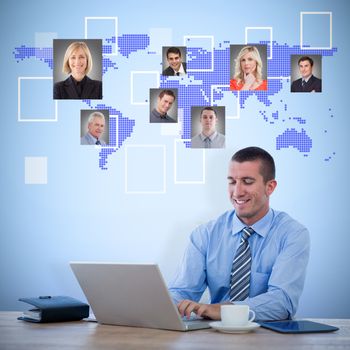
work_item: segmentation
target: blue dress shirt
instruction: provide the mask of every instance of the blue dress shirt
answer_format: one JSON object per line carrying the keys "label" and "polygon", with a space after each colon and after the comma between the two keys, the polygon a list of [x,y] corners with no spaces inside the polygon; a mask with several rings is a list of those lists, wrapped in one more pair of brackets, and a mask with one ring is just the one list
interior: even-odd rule
{"label": "blue dress shirt", "polygon": [[[307,229],[285,213],[269,209],[268,213],[252,226],[255,232],[249,239],[250,248],[252,255],[250,289],[249,298],[243,301],[235,301],[234,304],[245,304],[255,311],[256,320],[278,320],[291,318],[296,312],[299,299],[303,289],[309,255],[310,246],[309,233]],[[168,287],[175,303],[185,299],[199,301],[204,291],[208,287],[212,303],[221,303],[229,301],[230,274],[235,253],[240,243],[241,231],[246,225],[241,222],[233,210],[225,213],[215,220],[200,226],[193,231],[190,238],[190,243],[184,255],[183,260],[174,279]]]}
{"label": "blue dress shirt", "polygon": [[[96,145],[97,139],[88,132],[82,137],[81,138],[81,145]],[[106,144],[104,140],[100,139],[100,145],[102,146],[106,146]]]}

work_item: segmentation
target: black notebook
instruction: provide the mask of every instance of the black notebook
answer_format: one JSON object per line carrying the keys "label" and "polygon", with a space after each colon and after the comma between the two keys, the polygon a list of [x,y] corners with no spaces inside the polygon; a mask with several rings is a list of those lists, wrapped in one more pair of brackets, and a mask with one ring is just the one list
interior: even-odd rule
{"label": "black notebook", "polygon": [[78,300],[67,296],[42,296],[34,298],[20,298],[19,300],[35,306],[35,308],[27,311],[24,311],[22,316],[17,319],[32,322],[54,322],[71,321],[80,320],[89,316],[89,305]]}

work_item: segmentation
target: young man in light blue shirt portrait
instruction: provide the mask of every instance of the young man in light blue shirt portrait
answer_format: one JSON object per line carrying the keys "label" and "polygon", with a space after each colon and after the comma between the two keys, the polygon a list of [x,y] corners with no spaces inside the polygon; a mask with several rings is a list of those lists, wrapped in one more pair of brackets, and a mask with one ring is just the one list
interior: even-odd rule
{"label": "young man in light blue shirt portrait", "polygon": [[[276,187],[274,160],[269,153],[259,147],[248,147],[235,153],[230,162],[227,176],[229,197],[234,209],[226,212],[216,219],[198,227],[192,232],[189,244],[174,279],[168,287],[181,315],[189,317],[192,312],[203,317],[217,320],[221,319],[220,310],[221,304],[231,303],[248,305],[256,314],[256,320],[275,320],[290,319],[296,312],[304,284],[309,256],[310,243],[308,230],[287,214],[270,208],[269,199]],[[209,291],[210,304],[198,303],[207,287]]]}

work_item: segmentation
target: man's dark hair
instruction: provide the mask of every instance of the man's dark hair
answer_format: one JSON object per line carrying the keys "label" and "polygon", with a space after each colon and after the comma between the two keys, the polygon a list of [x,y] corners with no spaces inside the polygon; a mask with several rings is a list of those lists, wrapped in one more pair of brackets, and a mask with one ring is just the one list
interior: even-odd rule
{"label": "man's dark hair", "polygon": [[273,157],[269,153],[263,149],[258,147],[248,147],[238,151],[232,156],[231,160],[236,162],[241,163],[248,161],[253,161],[260,160],[261,164],[260,169],[260,173],[263,177],[265,183],[271,180],[275,179],[275,165]]}
{"label": "man's dark hair", "polygon": [[181,57],[181,52],[179,48],[175,47],[172,47],[168,48],[168,49],[166,54],[168,59],[168,56],[170,53],[177,54]]}
{"label": "man's dark hair", "polygon": [[201,110],[200,115],[201,117],[202,115],[202,113],[206,110],[213,111],[215,115],[216,116],[217,116],[216,113],[215,109],[211,107],[207,106],[209,107],[205,107]]}
{"label": "man's dark hair", "polygon": [[161,100],[164,95],[169,95],[173,97],[175,102],[176,97],[173,91],[171,90],[169,90],[165,89],[167,90],[162,90],[159,95],[160,96],[158,96]]}
{"label": "man's dark hair", "polygon": [[314,63],[311,57],[307,56],[303,56],[298,60],[298,64],[299,66],[300,62],[305,61],[309,61],[309,62],[311,66],[312,67]]}

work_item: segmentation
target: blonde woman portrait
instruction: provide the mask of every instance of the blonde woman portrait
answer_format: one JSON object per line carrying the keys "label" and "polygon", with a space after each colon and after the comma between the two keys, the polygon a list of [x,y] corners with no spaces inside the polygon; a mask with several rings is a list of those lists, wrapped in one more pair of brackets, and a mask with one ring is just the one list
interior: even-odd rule
{"label": "blonde woman portrait", "polygon": [[[54,99],[102,99],[102,68],[101,64],[102,60],[102,44],[101,40],[93,40],[92,44],[94,48],[95,55],[100,58],[100,63],[98,68],[94,67],[91,51],[85,41],[77,41],[71,42],[65,51],[63,59],[59,60],[57,51],[61,48],[63,43],[54,43],[54,64],[61,68],[64,77],[68,76],[66,79],[59,81],[54,84]],[[88,76],[94,69],[94,74],[98,79],[92,79]],[[59,64],[63,61],[62,65]]]}
{"label": "blonde woman portrait", "polygon": [[[266,51],[266,45],[259,45],[259,49],[255,46],[243,46],[239,51],[237,56],[233,55],[241,45],[230,45],[231,60],[230,58],[231,66],[231,71],[230,90],[244,90],[248,91],[267,90],[266,68],[267,64]],[[259,51],[264,51],[264,56],[265,60],[263,60]],[[265,70],[263,66],[263,61],[265,61]],[[231,57],[237,57],[233,60]]]}

